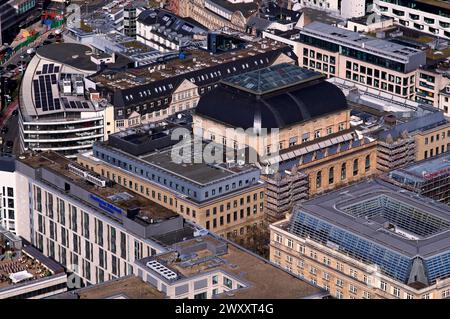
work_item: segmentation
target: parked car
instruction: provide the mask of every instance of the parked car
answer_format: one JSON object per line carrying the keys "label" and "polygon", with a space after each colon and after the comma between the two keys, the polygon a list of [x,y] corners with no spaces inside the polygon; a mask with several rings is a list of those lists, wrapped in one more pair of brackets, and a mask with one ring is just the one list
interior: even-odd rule
{"label": "parked car", "polygon": [[6,134],[8,131],[9,130],[7,126],[5,126],[1,129],[1,133],[4,134]]}
{"label": "parked car", "polygon": [[17,116],[18,115],[18,111],[16,108],[14,111],[13,109],[12,116]]}
{"label": "parked car", "polygon": [[6,143],[6,147],[9,149],[12,149],[14,145],[14,142],[10,140],[9,139]]}

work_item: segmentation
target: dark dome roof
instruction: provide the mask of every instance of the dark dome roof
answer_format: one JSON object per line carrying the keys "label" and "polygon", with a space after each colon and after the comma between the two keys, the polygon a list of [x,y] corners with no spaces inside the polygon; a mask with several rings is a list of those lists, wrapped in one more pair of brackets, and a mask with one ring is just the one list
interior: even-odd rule
{"label": "dark dome roof", "polygon": [[283,128],[331,113],[347,109],[347,104],[346,97],[338,87],[326,81],[321,80],[304,85],[291,87],[287,89],[283,89],[277,92],[265,95],[261,95],[253,94],[229,87],[224,84],[201,97],[195,113],[231,126],[245,129],[253,127],[258,127],[260,122],[260,128]]}

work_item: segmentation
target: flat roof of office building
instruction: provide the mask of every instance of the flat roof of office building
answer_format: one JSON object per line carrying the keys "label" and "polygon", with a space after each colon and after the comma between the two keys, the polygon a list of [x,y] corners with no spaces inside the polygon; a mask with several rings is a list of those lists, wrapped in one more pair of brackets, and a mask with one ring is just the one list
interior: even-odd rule
{"label": "flat roof of office building", "polygon": [[[298,206],[295,210],[299,212],[304,212],[325,221],[330,224],[367,239],[396,252],[411,258],[418,256],[426,258],[448,251],[450,247],[450,207],[381,180],[376,179],[362,182],[334,191],[305,202]],[[390,230],[386,225],[392,225],[403,230],[403,233]],[[402,220],[400,214],[406,214],[408,218]],[[295,224],[295,218],[290,221]],[[293,224],[291,230],[296,229]]]}
{"label": "flat roof of office building", "polygon": [[423,182],[428,180],[436,176],[441,174],[450,172],[450,153],[448,152],[440,156],[427,159],[421,161],[405,167],[390,172],[397,175],[401,175],[417,182]]}
{"label": "flat roof of office building", "polygon": [[48,299],[164,299],[166,298],[165,294],[159,291],[154,287],[149,284],[144,282],[141,278],[131,275],[108,281],[98,284],[53,296]]}
{"label": "flat roof of office building", "polygon": [[315,21],[303,27],[305,28],[299,33],[314,34],[323,38],[328,41],[332,41],[358,47],[362,49],[366,49],[378,54],[387,54],[390,56],[394,56],[398,58],[415,56],[421,54],[425,57],[425,53],[421,50],[413,48],[409,46],[403,45],[385,40],[367,36],[362,34],[316,21]]}
{"label": "flat roof of office building", "polygon": [[195,155],[196,151],[193,144],[190,145],[193,154],[192,158],[184,163],[183,163],[181,158],[176,159],[172,156],[172,152],[177,155],[177,147],[180,151],[184,146],[179,146],[167,149],[163,151],[153,153],[146,156],[142,156],[141,160],[158,167],[170,173],[174,174],[198,184],[205,184],[219,180],[242,172],[255,170],[257,169],[247,164],[232,166],[227,166],[226,163],[209,164],[203,161],[201,162],[196,162],[195,158],[202,160]]}
{"label": "flat roof of office building", "polygon": [[95,185],[89,182],[84,178],[72,172],[69,167],[69,164],[88,173],[96,178],[107,181],[107,179],[102,177],[94,172],[68,159],[61,155],[54,152],[43,152],[38,154],[28,153],[22,154],[19,158],[20,162],[35,169],[44,168],[57,174],[63,179],[68,180],[81,187],[87,191],[120,208],[126,210],[135,209],[139,208],[139,217],[144,217],[144,219],[163,220],[179,216],[178,214],[116,183],[107,184],[103,187]]}
{"label": "flat roof of office building", "polygon": [[298,299],[324,292],[321,288],[313,285],[279,268],[267,260],[254,254],[235,244],[212,235],[205,235],[194,239],[181,242],[173,246],[173,251],[139,260],[137,263],[146,267],[147,262],[155,260],[163,264],[170,270],[177,274],[177,279],[195,278],[209,272],[221,271],[229,276],[233,281],[239,281],[244,283],[246,287],[230,291],[216,296],[218,298],[249,298],[268,299],[272,298],[281,299]]}

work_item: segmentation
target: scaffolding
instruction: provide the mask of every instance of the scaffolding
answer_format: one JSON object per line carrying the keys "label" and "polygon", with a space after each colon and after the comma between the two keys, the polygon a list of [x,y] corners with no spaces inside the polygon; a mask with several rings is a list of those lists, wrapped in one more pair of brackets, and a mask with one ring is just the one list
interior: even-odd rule
{"label": "scaffolding", "polygon": [[301,171],[295,166],[289,171],[285,171],[283,174],[279,173],[262,177],[266,182],[266,190],[265,195],[266,201],[265,205],[266,209],[266,220],[271,223],[285,218],[285,214],[291,211],[292,207],[296,204],[307,199],[309,191],[308,175]]}

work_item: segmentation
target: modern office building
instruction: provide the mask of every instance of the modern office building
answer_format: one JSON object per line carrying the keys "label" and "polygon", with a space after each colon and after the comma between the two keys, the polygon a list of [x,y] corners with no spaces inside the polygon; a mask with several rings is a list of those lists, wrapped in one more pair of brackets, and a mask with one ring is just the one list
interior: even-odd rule
{"label": "modern office building", "polygon": [[243,249],[236,245],[212,235],[208,235],[174,244],[171,250],[165,253],[142,259],[136,262],[136,275],[166,294],[171,299],[179,299],[183,298],[198,299],[216,298],[221,299],[284,299],[321,298],[328,296],[326,292],[315,286],[305,282],[270,263],[266,260]]}
{"label": "modern office building", "polygon": [[407,0],[373,0],[374,11],[378,14],[394,18],[397,23],[401,25],[421,32],[426,33],[446,39],[450,39],[450,4],[446,1],[438,0],[434,1],[422,0],[415,0],[411,1]]}
{"label": "modern office building", "polygon": [[415,99],[416,70],[422,65],[426,65],[426,55],[424,51],[390,41],[376,38],[320,22],[315,21],[308,24],[298,31],[275,34],[265,32],[263,36],[289,44],[294,47],[294,51],[299,58],[299,65],[325,74],[329,77],[336,77],[364,85],[368,87],[404,98]]}
{"label": "modern office building", "polygon": [[19,223],[28,224],[18,234],[29,242],[47,256],[63,265],[70,274],[74,287],[97,283],[127,275],[132,274],[134,261],[164,251],[165,243],[175,238],[192,236],[194,228],[187,232],[181,216],[118,184],[114,183],[54,152],[42,152],[37,154],[33,153],[24,153],[16,162],[16,174],[25,177],[25,182],[19,187],[26,190],[28,199],[20,201],[17,211]]}
{"label": "modern office building", "polygon": [[416,81],[416,101],[434,106],[444,112],[447,117],[450,117],[450,113],[448,96],[450,92],[450,67],[448,61],[439,61],[425,66],[417,70]]}
{"label": "modern office building", "polygon": [[145,10],[138,15],[136,26],[137,40],[161,52],[179,51],[190,45],[192,45],[198,37],[202,34],[206,35],[208,30],[197,22],[191,19],[183,19],[174,14],[173,14],[166,10],[157,8]]}
{"label": "modern office building", "polygon": [[54,261],[40,253],[37,249],[21,238],[4,229],[0,225],[0,254],[2,257],[0,261],[0,299],[38,299],[47,297],[67,291],[67,276],[63,267]]}
{"label": "modern office building", "polygon": [[329,291],[331,295],[338,298],[393,299],[434,299],[447,298],[450,292],[449,267],[445,261],[449,255],[449,240],[450,210],[448,206],[434,201],[380,180],[371,180],[340,189],[306,202],[296,207],[290,219],[271,224],[270,260],[291,272]]}
{"label": "modern office building", "polygon": [[347,18],[361,17],[365,15],[373,1],[369,0],[307,0],[290,0],[289,5],[295,10],[300,10],[303,8],[312,8],[329,12],[340,15],[344,18],[349,19]]}
{"label": "modern office building", "polygon": [[437,157],[424,160],[390,172],[382,177],[390,182],[419,194],[450,205],[450,153],[448,152]]}
{"label": "modern office building", "polygon": [[110,71],[100,72],[88,78],[90,83],[105,101],[113,119],[107,123],[105,131],[108,135],[128,128],[160,121],[176,113],[196,107],[200,97],[214,88],[220,80],[226,77],[265,67],[274,64],[286,62],[294,64],[297,58],[288,46],[268,40],[248,42],[236,37],[215,34],[210,36],[207,50],[199,48],[191,48],[167,57],[150,65],[121,71]]}
{"label": "modern office building", "polygon": [[18,224],[18,213],[19,201],[23,199],[23,194],[21,194],[20,189],[22,180],[18,179],[16,172],[15,158],[9,154],[2,154],[0,158],[0,225],[8,231],[14,234],[18,233],[19,229],[15,229]]}
{"label": "modern office building", "polygon": [[[171,140],[172,132],[180,126],[162,126],[143,127],[130,131],[111,135],[108,142],[94,144],[93,153],[82,154],[77,158],[80,164],[93,170],[99,174],[147,198],[197,224],[222,236],[244,236],[253,227],[262,226],[264,219],[264,193],[265,185],[260,179],[260,170],[247,164],[229,163],[220,154],[220,163],[208,163],[202,155],[211,150],[211,146],[198,140],[199,145],[188,141],[184,144],[176,144],[179,140]],[[179,154],[183,152],[192,153],[185,158]],[[224,151],[217,148],[217,153]]]}
{"label": "modern office building", "polygon": [[95,141],[105,139],[105,108],[97,103],[92,102],[85,84],[85,77],[98,71],[102,62],[110,63],[113,58],[107,55],[97,56],[90,47],[84,45],[72,43],[58,43],[44,46],[38,49],[28,66],[23,77],[20,95],[20,117],[19,121],[21,149],[41,151],[54,150],[66,156],[73,157],[79,152],[89,150]]}
{"label": "modern office building", "polygon": [[[135,192],[101,176],[74,162],[54,152],[29,153],[22,154],[16,163],[16,172],[25,178],[22,189],[29,188],[28,199],[20,203],[20,222],[29,224],[23,235],[45,256],[62,264],[70,274],[69,284],[75,288],[134,275],[153,287],[135,295],[151,295],[159,298],[162,294],[170,298],[228,298],[232,297],[251,298],[320,298],[328,295],[324,291],[289,274],[265,260],[192,223],[186,223],[183,217]],[[126,296],[133,297],[133,288],[128,287],[125,278],[122,287]],[[105,289],[94,294],[106,296],[109,290]],[[107,283],[98,287],[109,287]]]}
{"label": "modern office building", "polygon": [[136,262],[136,274],[50,297],[54,299],[200,299],[232,299],[239,298],[254,299],[320,299],[330,297],[327,292],[288,273],[259,257],[230,242],[225,241],[212,235],[204,235],[191,240],[181,241],[173,244],[168,251],[152,257],[144,258]]}

